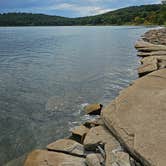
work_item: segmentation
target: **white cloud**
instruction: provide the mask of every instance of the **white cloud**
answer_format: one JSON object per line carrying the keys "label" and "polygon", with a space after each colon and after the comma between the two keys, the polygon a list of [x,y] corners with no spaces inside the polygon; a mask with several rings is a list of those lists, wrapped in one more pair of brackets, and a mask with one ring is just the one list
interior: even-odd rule
{"label": "white cloud", "polygon": [[[80,16],[94,15],[99,14],[101,14],[112,10],[114,9],[105,8],[97,6],[81,6],[74,4],[67,3],[64,3],[60,4],[49,7],[49,10],[66,10],[76,12],[80,14]],[[48,7],[47,8],[48,10]]]}

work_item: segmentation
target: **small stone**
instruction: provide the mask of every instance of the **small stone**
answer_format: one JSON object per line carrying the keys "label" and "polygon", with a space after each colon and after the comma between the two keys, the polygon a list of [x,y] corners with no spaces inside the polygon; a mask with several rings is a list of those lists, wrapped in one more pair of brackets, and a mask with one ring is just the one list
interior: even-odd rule
{"label": "small stone", "polygon": [[60,152],[69,153],[67,154],[82,156],[84,155],[84,149],[83,145],[73,140],[69,139],[62,139],[58,140],[48,145],[47,148],[49,150]]}
{"label": "small stone", "polygon": [[95,115],[100,115],[102,107],[104,107],[100,104],[90,104],[86,106],[85,105],[84,109],[86,113],[86,114]]}
{"label": "small stone", "polygon": [[92,154],[88,154],[86,157],[86,162],[88,166],[101,166],[101,165],[104,161],[103,156],[102,158],[101,154],[97,154],[93,153]]}

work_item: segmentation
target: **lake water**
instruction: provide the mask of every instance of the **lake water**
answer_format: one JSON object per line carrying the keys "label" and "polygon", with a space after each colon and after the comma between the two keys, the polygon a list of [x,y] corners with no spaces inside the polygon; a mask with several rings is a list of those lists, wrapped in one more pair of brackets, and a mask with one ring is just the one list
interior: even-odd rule
{"label": "lake water", "polygon": [[137,74],[136,69],[138,65],[138,60],[134,46],[135,41],[149,28],[141,27],[134,27],[120,26],[106,27],[22,27],[0,28],[0,165],[36,148],[45,147],[45,145],[59,138],[69,135],[69,129],[90,117],[85,116],[82,110],[84,103],[107,103],[113,99],[117,95],[119,91],[130,84],[132,80],[137,79]]}

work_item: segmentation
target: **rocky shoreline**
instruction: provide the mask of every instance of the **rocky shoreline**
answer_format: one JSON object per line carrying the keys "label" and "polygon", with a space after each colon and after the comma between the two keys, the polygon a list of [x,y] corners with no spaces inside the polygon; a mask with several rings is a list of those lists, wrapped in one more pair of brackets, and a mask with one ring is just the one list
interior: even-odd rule
{"label": "rocky shoreline", "polygon": [[166,158],[165,159],[166,153],[166,28],[161,29],[148,31],[135,45],[138,52],[138,56],[142,57],[141,61],[141,65],[138,69],[138,73],[141,78],[134,81],[132,85],[120,92],[118,97],[115,98],[108,106],[104,107],[100,104],[93,104],[85,107],[85,113],[92,115],[94,114],[100,116],[94,120],[89,121],[75,128],[71,131],[72,135],[71,137],[58,140],[46,146],[46,149],[40,150],[35,150],[29,154],[23,166],[102,166],[165,166]]}

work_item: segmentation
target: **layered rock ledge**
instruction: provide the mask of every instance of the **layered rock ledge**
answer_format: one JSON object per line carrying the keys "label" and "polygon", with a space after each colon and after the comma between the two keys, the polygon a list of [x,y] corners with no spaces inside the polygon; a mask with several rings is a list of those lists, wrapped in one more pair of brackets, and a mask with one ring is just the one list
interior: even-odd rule
{"label": "layered rock ledge", "polygon": [[155,30],[151,30],[145,33],[142,39],[138,40],[135,46],[138,51],[138,53],[137,55],[141,57],[141,65],[138,69],[138,72],[139,76],[143,76],[151,72],[161,69],[166,68],[166,28],[162,28],[162,29]]}
{"label": "layered rock ledge", "polygon": [[43,150],[35,150],[29,154],[25,162],[24,166],[104,166],[165,166],[166,160],[166,67],[166,37],[162,37],[166,35],[166,29],[159,29],[146,32],[143,38],[136,43],[136,47],[138,50],[138,56],[142,57],[141,61],[142,65],[138,68],[138,73],[141,78],[136,80],[127,88],[121,91],[119,95],[108,105],[104,107],[100,104],[94,104],[90,105],[85,108],[85,113],[92,115],[93,114],[97,114],[101,116],[95,120],[86,122],[80,126],[73,129],[71,137],[58,140],[50,144]]}

